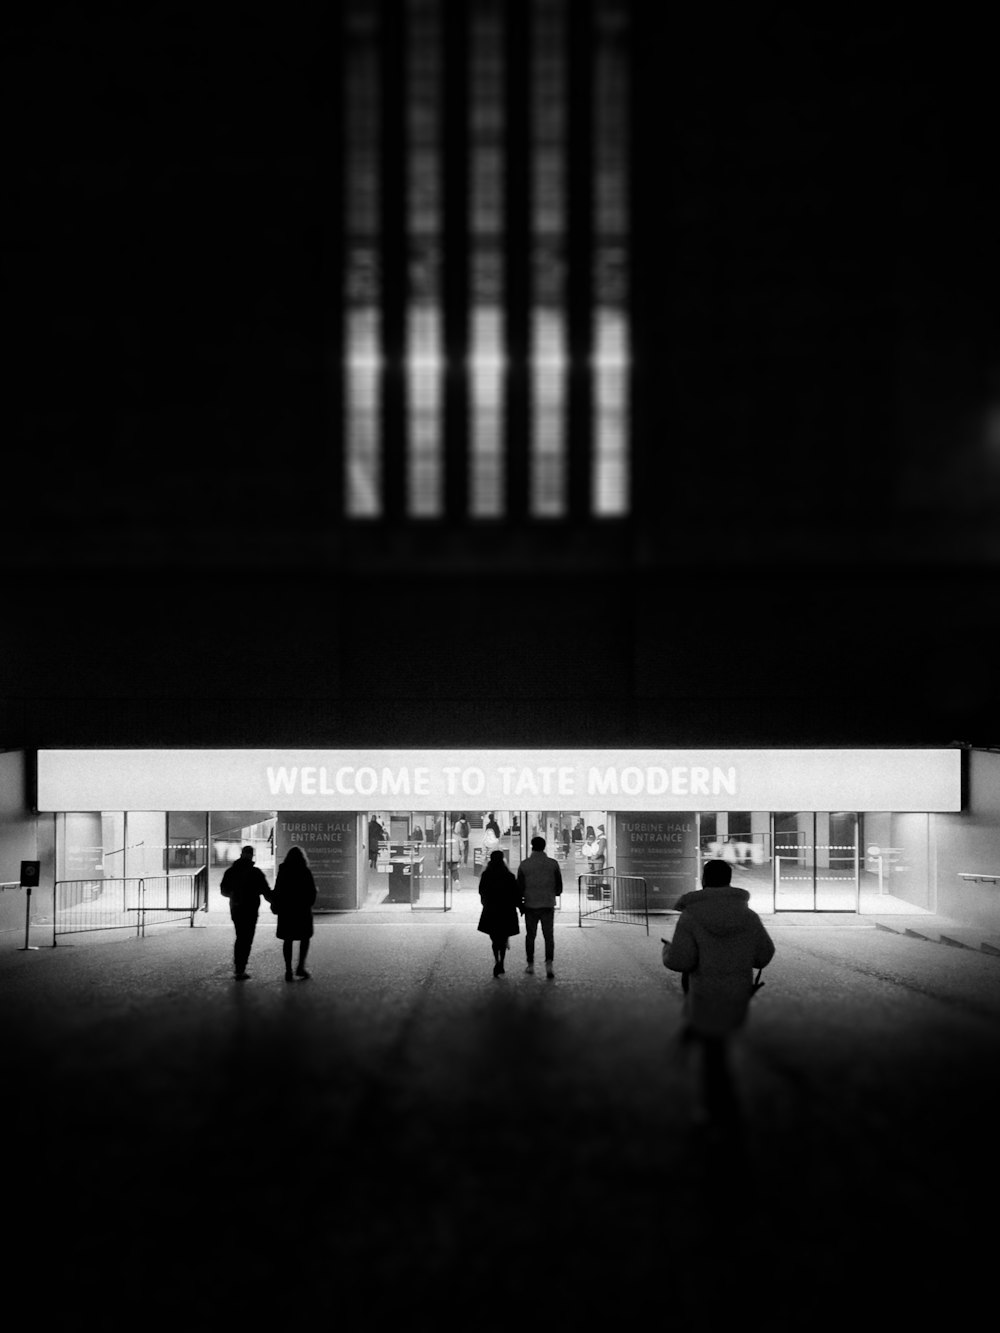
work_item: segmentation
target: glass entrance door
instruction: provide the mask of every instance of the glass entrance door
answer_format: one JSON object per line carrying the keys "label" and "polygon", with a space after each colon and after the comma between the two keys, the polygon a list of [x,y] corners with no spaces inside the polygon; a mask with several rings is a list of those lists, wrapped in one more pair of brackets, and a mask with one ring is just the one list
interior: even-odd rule
{"label": "glass entrance door", "polygon": [[821,912],[826,911],[857,912],[859,899],[858,819],[856,812],[778,812],[773,815],[773,848],[775,911]]}
{"label": "glass entrance door", "polygon": [[[521,816],[522,835],[521,856],[526,858],[530,853],[531,836],[540,835],[546,839],[545,852],[559,863],[563,884],[563,894],[557,902],[557,910],[561,909],[570,892],[577,893],[582,875],[590,875],[592,891],[600,895],[600,884],[593,876],[606,874],[611,868],[609,839],[610,823],[608,813],[602,810],[543,810],[523,812]],[[516,871],[516,863],[511,867]]]}
{"label": "glass entrance door", "polygon": [[774,814],[772,839],[775,893],[775,911],[815,911],[815,833],[813,812],[779,812]]}
{"label": "glass entrance door", "polygon": [[816,816],[818,837],[817,858],[816,911],[858,911],[860,899],[859,864],[859,820],[856,812],[832,812]]}
{"label": "glass entrance door", "polygon": [[450,861],[452,826],[448,813],[441,811],[419,811],[381,810],[366,812],[362,819],[361,835],[364,843],[364,857],[360,873],[365,877],[359,895],[359,906],[366,911],[403,912],[414,910],[448,911],[452,904],[453,880],[456,873]]}

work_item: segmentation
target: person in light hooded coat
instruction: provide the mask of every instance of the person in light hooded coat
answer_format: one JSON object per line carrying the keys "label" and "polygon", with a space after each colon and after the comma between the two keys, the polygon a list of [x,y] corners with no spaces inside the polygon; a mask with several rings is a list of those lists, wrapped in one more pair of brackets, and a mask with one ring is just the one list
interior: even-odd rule
{"label": "person in light hooded coat", "polygon": [[683,895],[677,904],[680,913],[672,940],[663,947],[663,963],[668,969],[682,973],[688,982],[685,1037],[699,1042],[703,1050],[703,1094],[709,1119],[733,1113],[733,1091],[726,1063],[728,1037],[745,1023],[754,988],[754,970],[768,966],[775,953],[774,944],[757,914],[748,907],[750,893],[731,884],[732,867],[723,860],[709,860],[702,870],[702,889]]}

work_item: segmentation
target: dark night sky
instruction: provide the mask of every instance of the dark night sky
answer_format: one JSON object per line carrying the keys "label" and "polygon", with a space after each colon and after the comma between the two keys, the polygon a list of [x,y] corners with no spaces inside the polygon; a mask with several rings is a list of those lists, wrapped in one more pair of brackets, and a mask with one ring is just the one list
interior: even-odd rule
{"label": "dark night sky", "polygon": [[[5,744],[93,739],[79,718],[89,708],[100,729],[160,737],[150,719],[169,698],[184,738],[243,741],[230,719],[211,731],[219,700],[253,700],[268,736],[300,735],[312,702],[336,700],[327,740],[387,717],[405,734],[398,661],[369,651],[372,599],[428,608],[485,604],[516,609],[504,626],[545,645],[532,674],[501,666],[460,631],[444,655],[439,632],[416,635],[407,669],[412,693],[449,705],[457,733],[474,732],[479,698],[548,701],[551,716],[601,713],[614,736],[697,739],[720,717],[749,740],[996,741],[991,681],[979,643],[997,614],[996,521],[1000,507],[1000,261],[986,34],[957,9],[933,27],[898,7],[818,12],[761,4],[726,14],[658,4],[637,6],[633,248],[637,491],[634,518],[606,544],[560,534],[525,548],[514,533],[496,533],[470,576],[464,539],[414,541],[388,533],[356,545],[324,507],[332,464],[325,346],[332,313],[323,221],[332,205],[329,6],[284,5],[277,11],[154,4],[32,7],[9,34],[4,74],[14,130],[3,257],[9,342],[6,495]],[[290,620],[308,626],[310,650],[260,675],[258,656]],[[586,632],[584,613],[597,604],[601,628]],[[233,618],[253,605],[252,632]]]}

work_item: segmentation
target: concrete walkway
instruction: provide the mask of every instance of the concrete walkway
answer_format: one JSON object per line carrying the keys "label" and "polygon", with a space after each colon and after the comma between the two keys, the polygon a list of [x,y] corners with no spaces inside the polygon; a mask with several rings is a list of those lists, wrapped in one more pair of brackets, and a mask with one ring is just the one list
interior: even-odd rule
{"label": "concrete walkway", "polygon": [[731,1130],[699,1125],[691,1054],[679,1045],[679,982],[660,965],[659,926],[586,925],[567,912],[557,927],[557,979],[525,975],[519,940],[504,977],[493,979],[488,942],[469,921],[445,917],[320,919],[309,957],[312,980],[286,984],[271,917],[263,916],[245,984],[231,980],[231,925],[215,913],[200,927],[154,927],[145,939],[78,937],[26,954],[10,939],[0,954],[6,1118],[7,1260],[46,1318],[257,1328],[296,1320],[353,1327],[501,1328],[610,1319],[626,1323],[739,1317],[762,1322],[823,1314],[889,1321],[916,1314],[972,1315],[993,1261],[992,1228],[979,1221],[980,1206],[996,1194],[995,1110],[1000,1051],[1000,958],[884,929],[855,917],[779,916],[766,920],[778,952],[732,1056],[742,1118]]}

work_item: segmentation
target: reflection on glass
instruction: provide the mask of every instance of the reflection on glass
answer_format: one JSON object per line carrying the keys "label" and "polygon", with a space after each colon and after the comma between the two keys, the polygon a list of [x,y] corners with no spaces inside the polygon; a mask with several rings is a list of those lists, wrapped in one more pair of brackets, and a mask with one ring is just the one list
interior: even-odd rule
{"label": "reflection on glass", "polygon": [[628,278],[626,252],[627,230],[628,148],[626,56],[627,27],[625,0],[594,0],[597,35],[594,112],[595,136],[595,172],[594,341],[592,365],[596,417],[593,448],[592,505],[595,515],[611,517],[624,515],[628,508],[628,400],[629,346],[627,312]]}
{"label": "reflection on glass", "polygon": [[504,374],[503,267],[501,244],[503,204],[503,50],[502,5],[499,0],[476,0],[470,16],[470,276],[471,300],[469,374],[470,412],[470,507],[473,517],[499,517],[504,514],[503,399]]}
{"label": "reflection on glass", "polygon": [[380,271],[378,248],[378,77],[376,9],[364,0],[349,0],[345,17],[345,111],[346,133],[345,188],[346,211],[345,300],[345,467],[346,511],[352,517],[377,517],[381,512],[380,402],[381,375]]}
{"label": "reflection on glass", "polygon": [[442,384],[443,362],[440,265],[441,216],[440,141],[442,62],[441,0],[407,0],[408,37],[407,48],[408,174],[409,296],[406,324],[408,513],[416,518],[440,516],[443,505]]}

